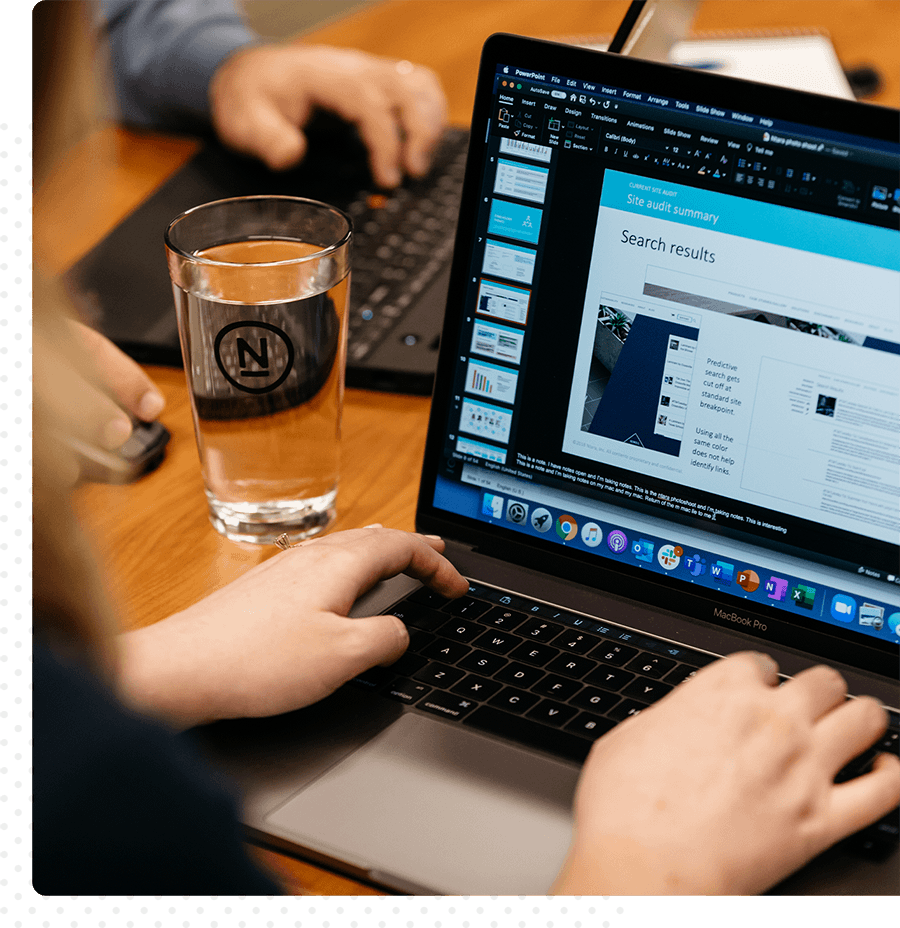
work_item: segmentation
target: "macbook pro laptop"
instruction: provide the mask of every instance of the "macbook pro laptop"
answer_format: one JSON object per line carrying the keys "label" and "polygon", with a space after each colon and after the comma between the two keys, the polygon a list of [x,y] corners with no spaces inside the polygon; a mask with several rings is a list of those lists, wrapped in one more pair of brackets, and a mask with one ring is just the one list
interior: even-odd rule
{"label": "macbook pro laptop", "polygon": [[[451,561],[470,579],[469,595],[449,603],[404,576],[378,587],[357,604],[354,614],[394,613],[409,625],[411,646],[395,665],[366,672],[324,702],[278,718],[219,723],[196,734],[242,788],[250,837],[391,890],[427,894],[534,894],[548,891],[570,839],[570,806],[581,763],[595,738],[652,704],[719,656],[748,648],[772,653],[786,676],[823,660],[842,671],[853,694],[872,694],[889,710],[891,725],[877,749],[897,752],[900,624],[900,233],[898,114],[894,111],[519,37],[496,35],[483,51],[417,514],[418,530],[444,536]],[[777,893],[900,893],[897,811],[827,852],[777,888]],[[870,751],[841,774],[851,777],[872,760]]]}

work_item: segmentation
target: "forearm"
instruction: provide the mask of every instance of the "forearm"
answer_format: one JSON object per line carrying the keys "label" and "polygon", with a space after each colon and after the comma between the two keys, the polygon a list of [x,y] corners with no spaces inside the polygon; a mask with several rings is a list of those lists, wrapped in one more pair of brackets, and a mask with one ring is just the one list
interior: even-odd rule
{"label": "forearm", "polygon": [[173,616],[156,625],[123,634],[119,637],[119,669],[118,680],[120,696],[127,705],[143,715],[154,717],[180,730],[220,718],[225,714],[220,707],[220,688],[228,686],[229,670],[220,667],[217,673],[215,655],[208,653],[191,622],[179,622],[179,616]]}
{"label": "forearm", "polygon": [[233,0],[101,0],[102,29],[109,43],[113,78],[123,120],[137,124],[178,127],[209,122],[208,87],[213,74],[221,63],[238,49],[260,40],[243,22]]}

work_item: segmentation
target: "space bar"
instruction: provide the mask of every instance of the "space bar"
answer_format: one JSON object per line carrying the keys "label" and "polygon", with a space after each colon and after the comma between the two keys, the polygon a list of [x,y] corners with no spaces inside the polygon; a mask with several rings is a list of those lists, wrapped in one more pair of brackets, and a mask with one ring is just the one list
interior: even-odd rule
{"label": "space bar", "polygon": [[592,742],[569,733],[554,729],[487,706],[480,706],[463,720],[464,724],[470,725],[489,733],[502,736],[571,760],[580,762],[584,760],[590,749]]}

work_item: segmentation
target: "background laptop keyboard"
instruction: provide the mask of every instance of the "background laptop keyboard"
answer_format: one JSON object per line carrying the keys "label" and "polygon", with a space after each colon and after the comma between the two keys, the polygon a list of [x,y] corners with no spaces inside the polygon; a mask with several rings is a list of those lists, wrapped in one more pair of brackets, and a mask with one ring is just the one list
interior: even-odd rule
{"label": "background laptop keyboard", "polygon": [[350,363],[363,361],[400,326],[416,296],[428,287],[450,260],[454,243],[468,143],[468,131],[450,128],[435,149],[432,169],[426,178],[408,181],[390,194],[362,191],[347,208],[354,227],[348,357]]}
{"label": "background laptop keyboard", "polygon": [[[636,715],[717,657],[511,594],[486,585],[471,583],[467,596],[450,601],[423,587],[387,611],[403,620],[411,636],[408,651],[390,668],[374,667],[350,683],[418,709],[576,761],[584,760],[594,740],[628,717]],[[848,840],[854,850],[877,860],[891,854],[900,839],[900,815],[896,810]],[[874,747],[846,766],[836,780],[843,781],[867,771],[878,751],[898,752],[900,716],[892,712],[889,730]]]}

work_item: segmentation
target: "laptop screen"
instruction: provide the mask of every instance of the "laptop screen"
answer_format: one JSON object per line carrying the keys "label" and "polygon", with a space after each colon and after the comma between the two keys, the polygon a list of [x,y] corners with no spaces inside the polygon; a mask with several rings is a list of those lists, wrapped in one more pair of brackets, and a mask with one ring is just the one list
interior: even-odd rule
{"label": "laptop screen", "polygon": [[811,636],[894,653],[900,639],[900,262],[897,116],[891,111],[500,35],[489,41],[483,59],[456,258],[421,501],[433,515],[475,530],[480,539],[512,540],[534,552],[564,552],[572,563],[643,583],[648,590],[688,591],[711,605],[701,617],[764,635],[768,626],[794,629],[807,646]]}

